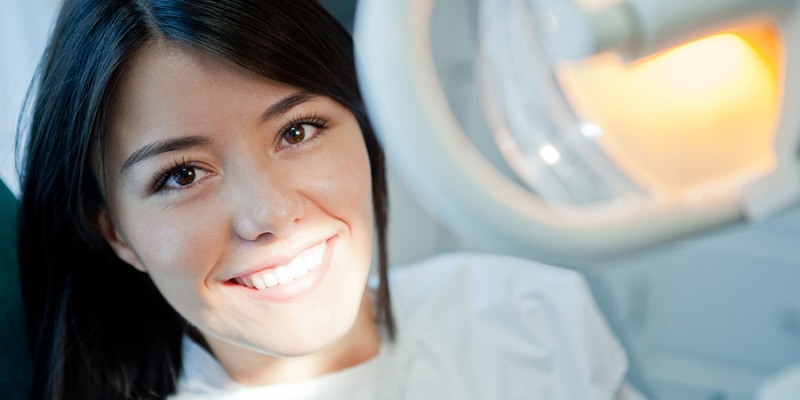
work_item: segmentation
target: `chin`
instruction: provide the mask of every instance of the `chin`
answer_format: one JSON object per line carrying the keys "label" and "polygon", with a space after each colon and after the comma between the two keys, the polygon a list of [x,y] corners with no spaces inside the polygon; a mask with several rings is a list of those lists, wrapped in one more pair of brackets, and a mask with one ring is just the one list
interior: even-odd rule
{"label": "chin", "polygon": [[311,323],[307,320],[295,325],[289,329],[283,329],[278,333],[278,338],[269,332],[264,332],[270,336],[261,338],[255,346],[249,346],[262,353],[286,357],[298,357],[310,355],[325,349],[343,340],[352,329],[359,312],[355,311],[346,315],[339,314],[330,316],[324,320],[317,323]]}
{"label": "chin", "polygon": [[300,335],[287,337],[279,343],[272,342],[255,346],[254,350],[267,355],[283,357],[299,357],[308,356],[319,352],[333,345],[343,339],[349,329],[342,329],[341,332],[323,331],[325,334],[309,335]]}

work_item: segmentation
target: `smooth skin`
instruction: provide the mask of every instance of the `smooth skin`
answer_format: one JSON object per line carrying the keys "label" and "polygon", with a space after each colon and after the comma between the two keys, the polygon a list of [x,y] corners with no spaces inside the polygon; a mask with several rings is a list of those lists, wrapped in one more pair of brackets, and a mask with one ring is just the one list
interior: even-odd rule
{"label": "smooth skin", "polygon": [[[380,339],[366,282],[370,265],[373,225],[369,160],[359,127],[352,113],[334,100],[274,82],[204,53],[178,45],[154,41],[141,49],[123,74],[113,100],[102,160],[97,163],[108,206],[98,219],[98,226],[117,256],[149,276],[170,304],[203,335],[215,357],[234,380],[251,386],[308,379],[364,362],[378,354]],[[248,294],[254,290],[231,284],[230,278],[279,259],[290,258],[300,250],[329,239],[330,262],[314,288],[278,302]],[[141,149],[171,143],[143,156]]]}

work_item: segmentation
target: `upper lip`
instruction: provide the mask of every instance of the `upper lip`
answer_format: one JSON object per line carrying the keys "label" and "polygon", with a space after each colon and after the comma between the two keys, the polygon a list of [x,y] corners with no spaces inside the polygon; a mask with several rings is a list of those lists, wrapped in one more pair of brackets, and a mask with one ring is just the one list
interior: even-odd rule
{"label": "upper lip", "polygon": [[257,262],[249,265],[249,267],[242,269],[222,279],[228,281],[234,279],[244,277],[263,270],[289,264],[294,259],[303,252],[330,239],[330,237],[324,239],[320,239],[313,241],[304,241],[299,245],[288,244],[284,246],[273,244],[272,248],[277,249],[278,254],[273,254],[262,258]]}

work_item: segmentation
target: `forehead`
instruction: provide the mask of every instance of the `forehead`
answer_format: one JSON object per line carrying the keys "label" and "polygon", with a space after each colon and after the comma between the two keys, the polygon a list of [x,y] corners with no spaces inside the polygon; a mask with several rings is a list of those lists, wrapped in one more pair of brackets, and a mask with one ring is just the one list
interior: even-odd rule
{"label": "forehead", "polygon": [[198,50],[175,44],[155,41],[145,45],[135,54],[127,68],[123,71],[115,91],[109,115],[106,143],[113,149],[125,148],[149,138],[213,132],[232,123],[241,122],[253,115],[259,115],[267,105],[293,91],[292,87],[268,79]]}

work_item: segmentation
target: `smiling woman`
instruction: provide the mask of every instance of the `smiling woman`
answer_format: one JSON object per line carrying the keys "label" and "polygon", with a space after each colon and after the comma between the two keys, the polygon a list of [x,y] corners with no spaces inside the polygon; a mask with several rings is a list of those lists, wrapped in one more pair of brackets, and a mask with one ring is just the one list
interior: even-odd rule
{"label": "smiling woman", "polygon": [[[626,358],[576,273],[517,259],[476,255],[442,257],[392,273],[393,299],[390,307],[385,238],[387,207],[383,155],[365,114],[354,73],[352,46],[348,33],[312,0],[66,0],[35,82],[39,94],[30,104],[30,132],[24,162],[19,239],[20,277],[35,368],[31,399],[239,399],[272,398],[313,399],[478,399],[495,398],[598,399],[625,398]],[[371,263],[376,265],[377,284],[368,283]]]}
{"label": "smiling woman", "polygon": [[[354,361],[337,359],[336,363],[354,363],[366,354],[376,354],[379,342],[369,301],[361,306],[370,264],[372,212],[369,158],[358,123],[350,110],[328,97],[310,94],[246,71],[208,55],[172,44],[159,42],[140,48],[118,83],[109,114],[102,170],[106,209],[99,213],[98,225],[106,241],[123,261],[148,274],[167,301],[195,328],[233,377],[245,382],[262,383],[272,380],[256,367],[247,367],[248,352],[226,350],[230,345],[260,349],[268,359],[271,355],[307,356],[318,365],[331,364],[327,352],[357,354]],[[265,322],[283,327],[279,330],[262,329]],[[367,340],[348,341],[347,333]],[[350,330],[359,315],[359,329]]]}
{"label": "smiling woman", "polygon": [[[66,0],[38,76],[39,96],[33,100],[30,138],[24,162],[20,242],[21,281],[36,365],[32,398],[106,399],[163,398],[176,390],[184,334],[210,351],[234,380],[257,384],[306,379],[361,363],[379,352],[379,320],[388,339],[394,334],[386,280],[385,244],[386,200],[382,154],[365,116],[356,83],[349,35],[313,1],[110,1]],[[374,225],[377,229],[381,283],[374,300],[367,286]]]}

